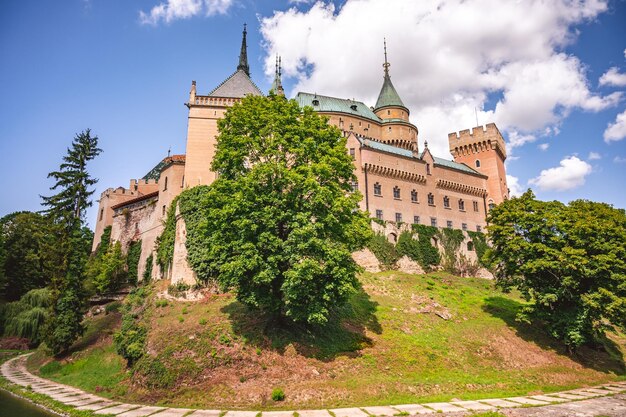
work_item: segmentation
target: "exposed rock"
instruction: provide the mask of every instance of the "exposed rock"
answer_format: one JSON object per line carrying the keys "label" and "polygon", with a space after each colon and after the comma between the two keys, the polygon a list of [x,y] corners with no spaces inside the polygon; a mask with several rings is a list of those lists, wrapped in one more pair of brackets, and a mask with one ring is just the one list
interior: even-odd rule
{"label": "exposed rock", "polygon": [[362,267],[368,272],[380,272],[381,270],[379,262],[374,254],[368,249],[364,248],[362,250],[352,253],[352,257],[357,264]]}
{"label": "exposed rock", "polygon": [[421,266],[416,262],[405,255],[398,260],[396,264],[397,269],[403,272],[413,274],[423,274],[425,273]]}
{"label": "exposed rock", "polygon": [[478,271],[475,276],[481,278],[490,279],[494,279],[494,277],[492,273],[488,270],[485,268],[480,267]]}

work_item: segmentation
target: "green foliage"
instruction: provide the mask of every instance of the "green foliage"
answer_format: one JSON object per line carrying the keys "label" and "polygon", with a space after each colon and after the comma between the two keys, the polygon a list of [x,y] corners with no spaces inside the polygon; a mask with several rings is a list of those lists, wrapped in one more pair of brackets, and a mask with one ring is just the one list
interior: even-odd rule
{"label": "green foliage", "polygon": [[384,227],[386,226],[386,224],[385,220],[374,217],[375,218],[370,218],[370,220]]}
{"label": "green foliage", "polygon": [[105,253],[101,257],[95,256],[89,260],[87,268],[87,276],[92,282],[98,294],[110,293],[118,290],[127,283],[126,258],[122,251],[120,242],[116,242],[110,245]]}
{"label": "green foliage", "polygon": [[180,195],[173,199],[168,209],[166,218],[164,222],[164,228],[161,234],[157,239],[156,243],[157,247],[157,261],[162,271],[167,271],[170,267],[173,260],[174,248],[176,229],[176,209]]}
{"label": "green foliage", "polygon": [[176,381],[176,375],[168,369],[160,358],[154,358],[150,356],[144,356],[137,364],[135,371],[135,375],[141,375],[145,385],[148,388],[169,388],[173,386]]}
{"label": "green foliage", "polygon": [[445,271],[454,274],[459,274],[457,254],[464,239],[463,231],[456,229],[445,228],[440,230],[437,235],[440,239],[444,252],[442,266]]}
{"label": "green foliage", "polygon": [[421,258],[419,241],[413,238],[413,233],[407,231],[403,231],[400,235],[397,242],[396,246],[396,250],[399,257],[406,256],[415,261],[419,263]]}
{"label": "green foliage", "polygon": [[47,218],[37,213],[29,212],[17,212],[4,216],[0,221],[0,284],[0,291],[7,300],[17,300],[29,291],[33,289],[46,287],[51,281],[53,277],[61,274],[64,260],[64,254],[61,247],[57,244],[58,227]]}
{"label": "green foliage", "polygon": [[132,285],[137,285],[138,279],[138,272],[139,260],[141,255],[142,245],[142,240],[131,242],[126,256],[127,278],[127,282]]}
{"label": "green foliage", "polygon": [[438,229],[436,227],[417,224],[412,224],[412,231],[418,234],[419,252],[419,258],[417,260],[424,270],[428,271],[441,262],[441,257],[438,249],[432,245],[432,238],[438,233]]}
{"label": "green foliage", "polygon": [[248,96],[232,107],[218,123],[220,131],[212,167],[220,176],[210,187],[196,187],[180,195],[181,212],[188,226],[187,233],[188,261],[203,282],[216,281],[223,290],[235,289],[237,298],[248,306],[299,322],[326,323],[331,308],[345,301],[355,288],[358,267],[351,258],[351,252],[362,247],[371,234],[368,217],[358,210],[359,194],[351,192],[350,182],[354,179],[352,162],[345,148],[345,138],[310,108],[301,109],[295,101],[272,95],[268,97]]}
{"label": "green foliage", "polygon": [[144,284],[148,284],[151,280],[153,267],[153,256],[151,253],[147,258],[145,267],[143,275],[143,282]]}
{"label": "green foliage", "polygon": [[280,388],[274,388],[272,391],[271,395],[271,399],[274,401],[282,401],[285,399],[285,395],[283,390]]}
{"label": "green foliage", "polygon": [[368,249],[374,254],[384,269],[391,269],[400,257],[394,245],[382,234],[377,233],[372,235],[367,244]]}
{"label": "green foliage", "polygon": [[111,236],[112,226],[108,226],[103,229],[100,242],[96,247],[95,256],[97,257],[101,257],[107,252],[111,242]]}
{"label": "green foliage", "polygon": [[122,322],[120,330],[114,334],[114,342],[117,353],[126,360],[129,367],[133,366],[145,353],[145,343],[147,335],[147,328],[142,322],[142,314],[145,308],[146,300],[149,294],[145,287],[140,287],[132,290],[124,302]]}
{"label": "green foliage", "polygon": [[115,301],[110,303],[105,306],[105,310],[106,314],[114,313],[119,312],[122,306],[122,303],[118,301]]}
{"label": "green foliage", "polygon": [[49,316],[49,309],[51,305],[52,297],[51,293],[47,288],[32,290],[25,294],[19,301],[13,302],[0,306],[0,332],[5,336],[16,336],[29,339],[32,345],[38,345],[42,338],[43,325]]}
{"label": "green foliage", "polygon": [[485,234],[481,232],[467,231],[467,232],[473,243],[477,258],[480,265],[486,268],[490,267],[486,258],[485,259],[485,254],[489,248],[489,246],[487,242],[487,238]]}
{"label": "green foliage", "polygon": [[566,205],[556,201],[544,202],[536,200],[530,189],[520,197],[506,201],[492,210],[489,216],[489,238],[493,246],[488,252],[488,261],[495,266],[497,284],[506,290],[516,286],[532,304],[520,313],[519,320],[539,319],[545,322],[551,334],[571,348],[600,341],[611,324],[626,330],[626,215],[623,209],[616,209],[607,204],[578,200]]}

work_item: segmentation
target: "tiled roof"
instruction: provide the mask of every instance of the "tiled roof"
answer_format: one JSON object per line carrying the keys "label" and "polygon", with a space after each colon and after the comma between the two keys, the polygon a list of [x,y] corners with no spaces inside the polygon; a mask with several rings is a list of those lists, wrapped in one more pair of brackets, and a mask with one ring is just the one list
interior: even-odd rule
{"label": "tiled roof", "polygon": [[[316,111],[325,112],[338,112],[345,113],[366,118],[378,123],[382,120],[372,111],[370,107],[361,102],[348,99],[343,99],[315,94],[300,92],[296,95],[295,99],[301,107],[308,106],[313,107]],[[317,99],[318,105],[312,102]]]}
{"label": "tiled roof", "polygon": [[180,163],[184,164],[186,160],[186,155],[182,154],[172,155],[167,157],[162,160],[143,177],[144,180],[153,179],[157,181],[159,180],[162,170],[168,166],[173,163]]}
{"label": "tiled roof", "polygon": [[250,94],[255,95],[263,95],[263,94],[246,73],[242,70],[237,70],[212,91],[209,94],[209,96],[233,98],[242,98],[246,95]]}
{"label": "tiled roof", "polygon": [[137,197],[123,202],[115,205],[111,206],[111,209],[115,210],[122,207],[135,203],[154,197],[158,196],[159,194],[159,190],[143,195]]}

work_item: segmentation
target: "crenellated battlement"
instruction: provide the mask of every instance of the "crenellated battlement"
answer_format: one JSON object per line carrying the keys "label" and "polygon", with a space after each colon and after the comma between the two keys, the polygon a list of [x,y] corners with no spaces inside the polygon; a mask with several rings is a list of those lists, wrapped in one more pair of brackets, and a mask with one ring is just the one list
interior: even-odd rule
{"label": "crenellated battlement", "polygon": [[134,196],[138,194],[131,189],[127,189],[123,187],[119,186],[121,187],[113,188],[109,188],[102,192],[101,194],[101,198],[105,197],[114,196]]}
{"label": "crenellated battlement", "polygon": [[134,186],[149,185],[153,185],[158,184],[158,180],[154,179],[155,178],[152,178],[148,179],[131,179],[130,182],[130,187],[132,190]]}
{"label": "crenellated battlement", "polygon": [[456,132],[448,133],[449,149],[453,156],[471,154],[483,152],[489,150],[495,150],[500,153],[503,159],[506,159],[506,148],[504,140],[500,132],[494,123],[490,123],[484,126],[477,126],[471,129],[467,129]]}

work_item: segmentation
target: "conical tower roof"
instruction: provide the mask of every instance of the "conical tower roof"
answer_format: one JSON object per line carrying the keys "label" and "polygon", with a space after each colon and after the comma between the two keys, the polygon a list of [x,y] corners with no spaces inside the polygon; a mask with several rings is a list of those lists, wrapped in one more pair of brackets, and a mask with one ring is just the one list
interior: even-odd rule
{"label": "conical tower roof", "polygon": [[390,65],[387,60],[386,42],[385,40],[384,49],[385,61],[383,65],[384,69],[384,81],[375,106],[375,110],[385,107],[390,106],[396,106],[406,108],[395,88],[390,78],[389,71]]}
{"label": "conical tower roof", "polygon": [[282,85],[281,76],[281,59],[278,55],[276,58],[275,76],[272,84],[270,88],[270,92],[274,92],[275,94],[284,96],[284,89]]}

